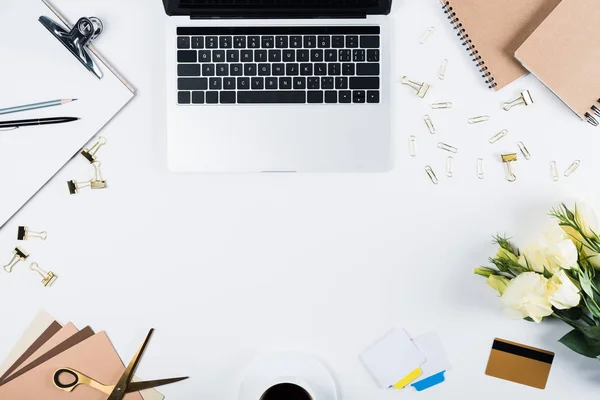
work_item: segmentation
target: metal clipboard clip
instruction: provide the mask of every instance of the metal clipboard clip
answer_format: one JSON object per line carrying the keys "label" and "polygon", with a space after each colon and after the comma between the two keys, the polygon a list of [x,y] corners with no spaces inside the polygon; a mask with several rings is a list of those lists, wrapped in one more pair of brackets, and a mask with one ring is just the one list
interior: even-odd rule
{"label": "metal clipboard clip", "polygon": [[91,55],[87,46],[91,44],[103,31],[103,23],[99,18],[93,17],[85,18],[87,17],[80,18],[69,32],[63,27],[48,17],[42,16],[39,19],[40,23],[48,29],[85,67],[99,79],[102,79],[103,74],[97,63]]}

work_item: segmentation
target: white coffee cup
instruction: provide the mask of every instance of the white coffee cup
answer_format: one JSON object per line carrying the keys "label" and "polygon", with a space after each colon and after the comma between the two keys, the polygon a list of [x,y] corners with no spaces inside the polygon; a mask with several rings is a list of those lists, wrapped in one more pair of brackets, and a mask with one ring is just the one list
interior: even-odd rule
{"label": "white coffee cup", "polygon": [[[280,400],[287,398],[291,398],[292,394],[295,394],[294,400],[322,400],[323,397],[304,379],[297,377],[279,377],[281,378],[274,379],[258,400]],[[282,395],[278,397],[276,393],[282,393]],[[287,392],[287,397],[282,396]]]}

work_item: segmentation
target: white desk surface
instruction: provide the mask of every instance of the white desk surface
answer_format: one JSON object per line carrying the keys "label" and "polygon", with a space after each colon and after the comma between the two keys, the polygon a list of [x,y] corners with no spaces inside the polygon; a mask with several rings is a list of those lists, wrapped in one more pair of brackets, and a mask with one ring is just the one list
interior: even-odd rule
{"label": "white desk surface", "polygon": [[[150,327],[158,329],[138,373],[148,379],[190,374],[191,380],[162,389],[170,399],[235,399],[244,369],[257,355],[280,349],[304,350],[320,356],[333,369],[344,400],[415,398],[432,399],[464,397],[554,399],[589,395],[598,391],[598,362],[577,356],[556,342],[569,328],[557,321],[538,325],[504,318],[497,297],[472,270],[494,253],[490,235],[506,231],[523,244],[541,230],[549,207],[579,198],[596,199],[600,131],[581,121],[533,77],[524,78],[496,94],[487,90],[435,0],[403,0],[394,4],[395,73],[434,84],[428,99],[420,101],[408,87],[395,85],[397,166],[391,173],[375,175],[175,175],[166,169],[164,23],[166,18],[159,0],[87,0],[67,9],[56,3],[71,20],[83,14],[96,15],[106,22],[106,31],[96,45],[139,90],[137,97],[102,132],[110,141],[100,155],[110,189],[69,197],[65,181],[90,176],[90,166],[78,156],[0,232],[0,255],[9,260],[18,224],[48,230],[48,241],[23,243],[42,267],[56,272],[61,278],[48,290],[21,264],[13,275],[0,275],[0,356],[5,356],[40,307],[62,320],[107,331],[124,358],[129,359]],[[413,337],[432,330],[440,334],[454,367],[445,384],[421,393],[381,391],[359,363],[358,354],[393,325],[405,327]],[[547,389],[542,391],[484,376],[492,341],[497,336],[557,352]],[[516,151],[516,141],[523,140],[534,157],[517,162],[517,183],[506,183],[499,153]],[[445,178],[446,155],[434,145],[441,140],[459,147],[453,179]],[[553,183],[548,162],[556,160],[562,173],[575,158],[583,162],[574,176]],[[522,89],[531,89],[536,105],[501,111],[502,102],[516,98]],[[413,159],[408,156],[408,136],[417,135],[420,153]],[[427,163],[434,167],[441,182],[434,187],[422,170]],[[428,112],[437,126],[438,135],[430,136],[421,118]],[[471,126],[465,120],[484,113],[493,117],[489,123]],[[427,45],[418,44],[420,35],[432,24],[437,30]],[[441,59],[450,59],[446,81],[436,78]],[[486,140],[505,127],[511,134],[493,146]],[[452,101],[453,110],[430,110],[429,102]],[[485,158],[485,180],[476,178],[476,158]]]}

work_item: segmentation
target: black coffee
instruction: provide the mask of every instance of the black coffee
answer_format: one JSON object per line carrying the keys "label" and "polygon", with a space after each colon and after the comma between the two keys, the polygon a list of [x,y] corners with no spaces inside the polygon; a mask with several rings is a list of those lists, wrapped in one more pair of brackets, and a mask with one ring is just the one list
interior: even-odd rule
{"label": "black coffee", "polygon": [[294,384],[288,383],[283,383],[274,386],[270,388],[261,396],[260,400],[312,400],[312,398],[306,390],[299,386]]}

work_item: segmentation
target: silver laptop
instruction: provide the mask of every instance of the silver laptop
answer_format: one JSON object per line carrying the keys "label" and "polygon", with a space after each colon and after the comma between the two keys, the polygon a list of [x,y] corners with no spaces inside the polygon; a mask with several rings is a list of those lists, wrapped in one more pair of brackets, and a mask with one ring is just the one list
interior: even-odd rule
{"label": "silver laptop", "polygon": [[390,124],[390,86],[388,17],[392,0],[163,0],[168,15],[167,52],[168,164],[173,172],[380,172],[390,170],[393,163]]}

